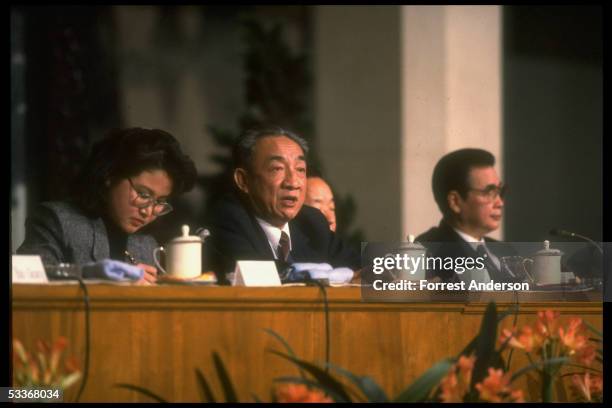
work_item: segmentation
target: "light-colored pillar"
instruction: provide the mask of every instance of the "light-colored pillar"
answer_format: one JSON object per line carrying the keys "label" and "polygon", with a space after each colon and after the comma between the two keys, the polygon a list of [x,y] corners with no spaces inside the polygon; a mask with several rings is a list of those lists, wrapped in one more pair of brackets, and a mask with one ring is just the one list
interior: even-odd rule
{"label": "light-colored pillar", "polygon": [[[437,160],[446,153],[463,147],[476,147],[488,150],[496,156],[498,173],[503,180],[502,145],[501,35],[502,31],[501,6],[403,6],[401,11],[402,61],[401,77],[402,81],[402,195],[402,232],[404,236],[409,233],[417,234],[438,223],[440,215],[431,190],[431,176]],[[503,235],[499,229],[490,235],[498,239]]]}

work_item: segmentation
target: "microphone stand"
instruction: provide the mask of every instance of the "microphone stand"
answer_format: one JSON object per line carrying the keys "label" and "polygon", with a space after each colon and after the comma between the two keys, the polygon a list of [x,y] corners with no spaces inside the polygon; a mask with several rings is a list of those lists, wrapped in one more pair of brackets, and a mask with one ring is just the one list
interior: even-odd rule
{"label": "microphone stand", "polygon": [[554,229],[548,232],[555,236],[568,236],[574,238],[578,238],[587,242],[597,248],[600,253],[602,257],[602,277],[605,281],[605,258],[603,248],[591,239],[583,235],[568,231],[562,230]]}
{"label": "microphone stand", "polygon": [[600,252],[603,256],[603,250],[601,246],[591,239],[587,237],[576,233],[570,232],[570,236],[579,238],[588,242],[595,246]]}
{"label": "microphone stand", "polygon": [[567,236],[573,238],[577,238],[581,239],[590,243],[597,248],[602,255],[603,255],[603,250],[601,246],[591,239],[585,236],[578,234],[574,232],[562,230],[554,229],[548,232],[548,233],[554,236]]}

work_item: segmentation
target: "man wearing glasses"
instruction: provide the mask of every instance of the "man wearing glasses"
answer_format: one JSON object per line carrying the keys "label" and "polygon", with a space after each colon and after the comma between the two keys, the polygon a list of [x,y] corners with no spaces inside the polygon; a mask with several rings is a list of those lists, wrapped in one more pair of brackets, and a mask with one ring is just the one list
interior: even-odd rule
{"label": "man wearing glasses", "polygon": [[[500,271],[499,257],[510,253],[495,254],[492,248],[495,240],[485,235],[499,228],[502,219],[506,187],[500,180],[494,167],[496,158],[486,150],[467,148],[451,152],[440,159],[433,170],[432,185],[434,198],[443,216],[438,226],[434,227],[417,237],[417,241],[425,245],[429,251],[429,256],[446,257],[485,257],[486,274],[481,278],[485,281],[508,281],[513,279]],[[438,269],[429,272],[443,280],[455,281],[460,278],[453,270]]]}

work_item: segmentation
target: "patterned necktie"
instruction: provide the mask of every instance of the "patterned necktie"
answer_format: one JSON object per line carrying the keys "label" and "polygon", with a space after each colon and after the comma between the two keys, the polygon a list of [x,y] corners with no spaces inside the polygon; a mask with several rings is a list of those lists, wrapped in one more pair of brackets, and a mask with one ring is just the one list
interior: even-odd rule
{"label": "patterned necktie", "polygon": [[281,236],[279,242],[278,248],[277,249],[277,253],[280,259],[284,261],[287,261],[290,249],[290,243],[288,235],[283,231],[281,231]]}

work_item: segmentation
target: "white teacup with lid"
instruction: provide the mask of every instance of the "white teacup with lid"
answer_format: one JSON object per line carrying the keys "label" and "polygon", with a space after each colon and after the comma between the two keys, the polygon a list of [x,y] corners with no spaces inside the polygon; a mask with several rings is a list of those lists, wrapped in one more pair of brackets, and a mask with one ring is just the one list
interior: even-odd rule
{"label": "white teacup with lid", "polygon": [[[390,271],[396,280],[418,280],[425,279],[425,260],[426,248],[418,242],[415,242],[415,235],[409,234],[407,243],[401,243],[399,247],[396,249],[396,253],[403,257],[404,253],[410,259],[407,264],[408,268]],[[393,253],[386,256],[394,257]]]}
{"label": "white teacup with lid", "polygon": [[550,242],[547,240],[543,241],[544,248],[535,253],[532,257],[533,262],[531,274],[535,282],[540,285],[558,284],[562,283],[561,266],[561,258],[563,253],[557,249],[550,248]]}
{"label": "white teacup with lid", "polygon": [[[202,245],[204,241],[202,237],[198,235],[189,235],[189,225],[182,225],[182,235],[168,242],[165,247],[161,246],[155,249],[153,254],[155,263],[159,270],[173,278],[186,279],[193,279],[199,277],[202,273]],[[166,253],[166,270],[161,266],[159,256],[160,251]],[[208,235],[208,231],[204,230],[203,236]]]}

